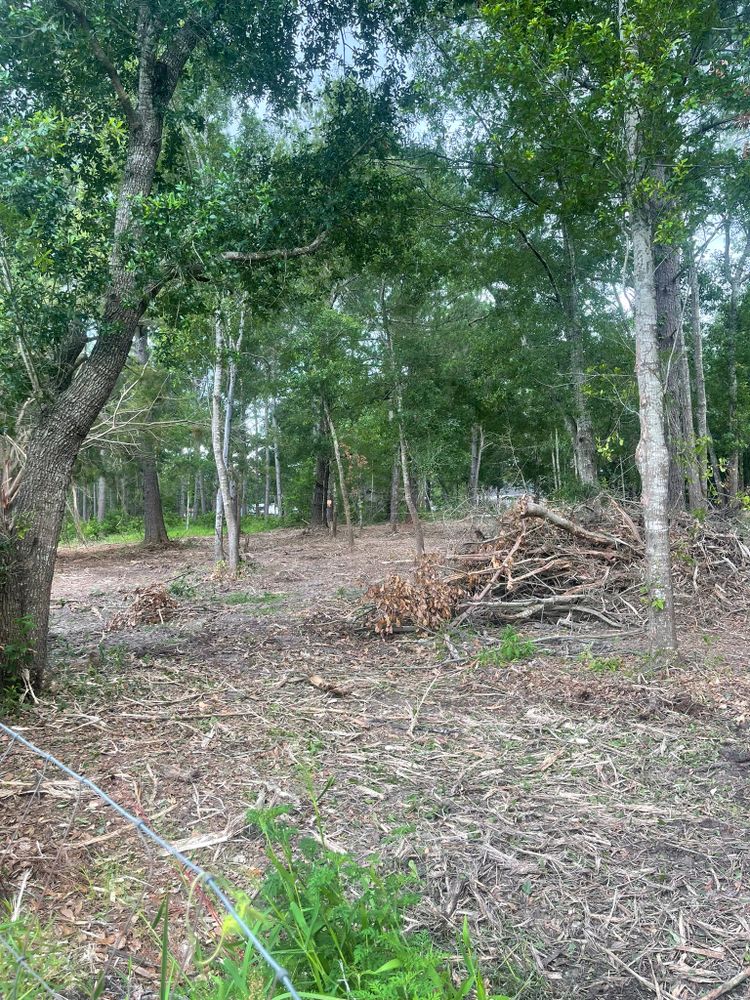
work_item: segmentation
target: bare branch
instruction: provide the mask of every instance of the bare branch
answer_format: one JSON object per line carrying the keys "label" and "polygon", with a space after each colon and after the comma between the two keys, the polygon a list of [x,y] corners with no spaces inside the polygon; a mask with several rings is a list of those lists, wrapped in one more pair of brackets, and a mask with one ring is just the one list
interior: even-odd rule
{"label": "bare branch", "polygon": [[90,21],[84,11],[75,0],[57,0],[59,6],[72,14],[88,39],[92,52],[97,60],[106,72],[112,83],[114,90],[129,123],[134,123],[136,116],[136,112],[114,64],[102,45],[94,31]]}
{"label": "bare branch", "polygon": [[304,246],[288,249],[283,248],[245,253],[234,251],[227,251],[222,254],[223,259],[232,262],[242,264],[250,264],[267,262],[277,260],[287,260],[309,255],[317,251],[327,238],[327,234],[324,230],[310,243]]}

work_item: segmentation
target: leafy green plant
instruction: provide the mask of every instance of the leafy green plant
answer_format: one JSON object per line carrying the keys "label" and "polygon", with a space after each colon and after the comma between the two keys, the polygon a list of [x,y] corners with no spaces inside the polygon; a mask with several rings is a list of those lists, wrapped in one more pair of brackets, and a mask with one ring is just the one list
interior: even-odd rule
{"label": "leafy green plant", "polygon": [[196,586],[183,578],[178,578],[170,583],[168,590],[173,596],[183,598],[192,598],[196,596],[197,592]]}
{"label": "leafy green plant", "polygon": [[595,657],[589,648],[580,654],[579,660],[585,667],[593,672],[598,673],[616,672],[624,667],[624,663],[622,659],[618,657]]}
{"label": "leafy green plant", "polygon": [[499,666],[511,662],[526,659],[533,656],[535,648],[533,641],[524,638],[509,625],[503,631],[498,645],[482,650],[477,657],[477,664],[481,666]]}
{"label": "leafy green plant", "polygon": [[[351,996],[363,1000],[458,1000],[471,995],[487,1000],[490,996],[471,947],[468,928],[464,928],[461,946],[465,964],[464,976],[455,983],[447,954],[437,948],[426,932],[405,933],[405,913],[419,900],[419,879],[413,866],[406,872],[380,875],[374,864],[364,864],[327,849],[316,840],[302,839],[297,855],[292,847],[293,829],[281,821],[285,809],[251,812],[248,818],[262,830],[271,867],[256,904],[249,911],[263,931],[274,955],[286,966],[299,992],[321,998]],[[319,824],[319,838],[325,845],[325,836]]]}

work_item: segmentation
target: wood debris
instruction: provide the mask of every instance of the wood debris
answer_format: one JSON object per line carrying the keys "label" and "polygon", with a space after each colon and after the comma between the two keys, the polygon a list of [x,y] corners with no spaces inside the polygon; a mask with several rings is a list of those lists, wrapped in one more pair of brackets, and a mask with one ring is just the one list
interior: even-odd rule
{"label": "wood debris", "polygon": [[[629,514],[620,503],[605,495],[571,510],[552,510],[526,497],[496,520],[492,537],[476,536],[461,545],[460,550],[444,558],[431,554],[418,563],[413,581],[397,574],[370,588],[366,595],[376,633],[389,634],[415,628],[420,631],[436,630],[451,620],[457,625],[465,621],[510,624],[544,620],[551,621],[598,620],[614,628],[640,620],[645,612],[642,578],[643,551],[640,513]],[[675,585],[679,593],[710,587],[719,599],[729,600],[724,584],[730,579],[733,588],[750,584],[750,548],[738,525],[719,513],[700,520],[684,515],[673,518],[672,539]]]}
{"label": "wood debris", "polygon": [[145,624],[163,624],[173,616],[178,605],[176,600],[170,595],[162,584],[157,584],[135,589],[132,602],[127,609],[115,615],[108,626],[108,631],[114,631],[129,627],[135,627]]}

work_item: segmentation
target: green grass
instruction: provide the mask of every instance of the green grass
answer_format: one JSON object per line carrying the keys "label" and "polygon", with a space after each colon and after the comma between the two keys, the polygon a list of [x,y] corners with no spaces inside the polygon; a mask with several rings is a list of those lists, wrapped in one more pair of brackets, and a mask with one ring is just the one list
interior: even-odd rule
{"label": "green grass", "polygon": [[[141,517],[128,517],[116,511],[108,515],[102,525],[95,521],[85,522],[82,526],[86,541],[120,544],[143,542],[143,523]],[[171,517],[166,519],[166,525],[169,538],[174,541],[186,538],[199,537],[211,537],[214,533],[214,514],[205,514],[193,519],[188,527],[184,520]],[[241,521],[243,534],[254,534],[289,525],[287,520],[272,516],[265,518],[261,516],[247,515]],[[61,543],[68,545],[80,544],[71,522],[66,520],[61,537]]]}
{"label": "green grass", "polygon": [[261,594],[253,594],[241,591],[237,591],[229,594],[220,599],[224,604],[231,605],[253,605],[261,609],[271,609],[277,607],[284,599],[284,594],[268,592]]}

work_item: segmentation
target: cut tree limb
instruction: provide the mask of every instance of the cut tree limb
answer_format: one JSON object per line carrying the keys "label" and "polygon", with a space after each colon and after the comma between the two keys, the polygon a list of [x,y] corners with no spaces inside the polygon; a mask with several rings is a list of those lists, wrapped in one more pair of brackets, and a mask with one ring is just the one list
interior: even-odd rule
{"label": "cut tree limb", "polygon": [[586,529],[558,513],[532,501],[527,501],[522,512],[522,517],[539,517],[576,536],[587,540],[595,544],[629,548],[636,552],[641,551],[638,547],[614,535],[593,532]]}

